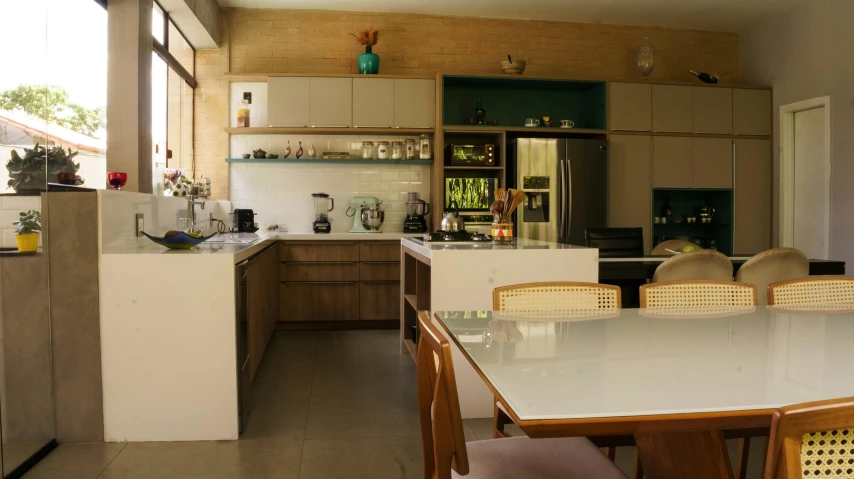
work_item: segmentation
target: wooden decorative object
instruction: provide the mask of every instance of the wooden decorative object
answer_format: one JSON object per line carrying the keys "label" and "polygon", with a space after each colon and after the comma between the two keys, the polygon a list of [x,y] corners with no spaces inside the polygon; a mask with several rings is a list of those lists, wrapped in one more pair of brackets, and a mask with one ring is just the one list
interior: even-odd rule
{"label": "wooden decorative object", "polygon": [[621,306],[621,292],[618,286],[594,283],[572,282],[543,282],[519,284],[495,288],[493,292],[493,309],[503,311],[521,311],[580,312],[591,311],[598,314],[605,310],[618,310]]}
{"label": "wooden decorative object", "polygon": [[731,307],[746,307],[755,306],[757,301],[756,288],[753,284],[710,280],[687,280],[683,281],[671,281],[647,284],[640,287],[640,300],[641,308],[664,311],[678,309],[684,311],[688,314],[701,312],[700,308],[704,310]]}
{"label": "wooden decorative object", "polygon": [[841,306],[849,309],[854,303],[854,277],[842,276],[816,276],[773,283],[768,286],[768,304],[780,307],[797,306],[806,306],[806,309],[815,311],[832,310],[839,310]]}

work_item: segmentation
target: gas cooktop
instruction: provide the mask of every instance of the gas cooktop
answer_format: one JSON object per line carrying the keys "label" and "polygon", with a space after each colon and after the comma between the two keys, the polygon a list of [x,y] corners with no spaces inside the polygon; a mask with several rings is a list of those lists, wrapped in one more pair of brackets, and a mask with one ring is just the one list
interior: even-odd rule
{"label": "gas cooktop", "polygon": [[423,237],[424,242],[441,242],[445,243],[454,242],[488,242],[492,240],[491,236],[483,234],[469,232],[464,230],[455,232],[441,231],[426,233]]}

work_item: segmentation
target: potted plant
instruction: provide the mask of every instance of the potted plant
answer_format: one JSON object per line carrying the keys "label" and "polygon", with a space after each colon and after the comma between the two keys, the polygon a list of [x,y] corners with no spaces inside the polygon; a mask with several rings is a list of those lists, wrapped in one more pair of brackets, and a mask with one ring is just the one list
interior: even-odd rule
{"label": "potted plant", "polygon": [[61,175],[65,184],[72,183],[76,185],[83,185],[83,180],[77,173],[80,167],[79,163],[74,163],[73,158],[80,152],[72,152],[70,148],[67,151],[60,146],[48,147],[42,146],[37,143],[32,149],[24,149],[24,157],[20,156],[16,150],[12,150],[10,160],[5,164],[9,174],[9,180],[6,186],[16,191],[31,190],[46,191],[47,184],[59,182]]}
{"label": "potted plant", "polygon": [[379,64],[380,60],[378,55],[372,52],[372,47],[377,44],[380,32],[372,27],[360,31],[355,34],[350,34],[358,40],[360,44],[365,46],[365,53],[359,55],[358,60],[359,74],[378,74]]}
{"label": "potted plant", "polygon": [[38,250],[39,239],[41,228],[41,216],[39,211],[31,210],[24,212],[20,212],[20,216],[18,221],[12,223],[16,226],[15,233],[19,252],[34,252]]}

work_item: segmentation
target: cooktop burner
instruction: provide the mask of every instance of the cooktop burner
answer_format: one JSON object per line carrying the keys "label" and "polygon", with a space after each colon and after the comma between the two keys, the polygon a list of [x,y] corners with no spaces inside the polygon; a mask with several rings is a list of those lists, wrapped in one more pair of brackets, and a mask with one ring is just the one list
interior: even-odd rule
{"label": "cooktop burner", "polygon": [[438,231],[431,233],[426,233],[423,238],[425,242],[486,242],[491,241],[491,236],[483,234],[474,233],[463,230],[454,232],[444,231]]}

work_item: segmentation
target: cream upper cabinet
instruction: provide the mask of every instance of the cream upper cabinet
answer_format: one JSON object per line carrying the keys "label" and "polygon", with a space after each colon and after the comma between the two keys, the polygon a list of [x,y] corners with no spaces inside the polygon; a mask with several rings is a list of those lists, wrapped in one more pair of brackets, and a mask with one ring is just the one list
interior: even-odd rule
{"label": "cream upper cabinet", "polygon": [[267,109],[268,127],[308,127],[310,123],[309,114],[310,90],[310,77],[269,77],[268,82]]}
{"label": "cream upper cabinet", "polygon": [[394,79],[394,96],[393,101],[394,119],[393,123],[395,128],[436,128],[436,108],[435,101],[436,87],[435,80],[429,79]]}
{"label": "cream upper cabinet", "polygon": [[645,251],[650,251],[651,239],[650,220],[652,216],[651,207],[652,199],[651,178],[652,174],[651,153],[651,137],[640,135],[611,135],[609,145],[609,166],[608,170],[609,180],[608,223],[609,227],[642,227]]}
{"label": "cream upper cabinet", "polygon": [[733,89],[733,133],[736,135],[770,135],[772,126],[771,111],[771,91],[767,90],[753,89]]}
{"label": "cream upper cabinet", "polygon": [[657,188],[691,188],[693,184],[693,143],[691,137],[655,136],[652,142],[653,185]]}
{"label": "cream upper cabinet", "polygon": [[353,82],[352,123],[354,127],[376,127],[391,128],[394,123],[394,98],[395,80],[382,78],[354,78]]}
{"label": "cream upper cabinet", "polygon": [[693,102],[692,87],[686,86],[664,85],[651,85],[652,101],[652,128],[654,132],[671,132],[688,133],[692,132],[693,111],[692,106]]}
{"label": "cream upper cabinet", "polygon": [[609,87],[609,126],[611,130],[620,131],[650,131],[652,125],[651,114],[651,88],[650,84],[634,83],[624,83],[610,82]]}
{"label": "cream upper cabinet", "polygon": [[311,127],[352,127],[353,83],[353,78],[310,77],[309,123]]}
{"label": "cream upper cabinet", "polygon": [[756,139],[736,139],[734,151],[734,254],[754,254],[769,249],[771,244],[772,206],[772,149],[770,140]]}
{"label": "cream upper cabinet", "polygon": [[731,189],[733,184],[733,144],[731,138],[693,138],[693,180],[692,184],[693,188],[710,188]]}
{"label": "cream upper cabinet", "polygon": [[733,104],[732,89],[728,88],[706,87],[693,87],[693,131],[697,133],[720,134],[733,134]]}

